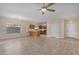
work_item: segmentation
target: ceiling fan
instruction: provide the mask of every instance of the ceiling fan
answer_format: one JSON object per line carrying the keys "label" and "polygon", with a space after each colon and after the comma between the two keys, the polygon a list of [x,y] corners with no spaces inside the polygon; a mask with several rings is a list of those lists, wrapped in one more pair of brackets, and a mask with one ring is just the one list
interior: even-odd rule
{"label": "ceiling fan", "polygon": [[50,4],[43,3],[43,4],[40,10],[39,8],[38,10],[42,11],[42,15],[44,15],[46,11],[55,12],[55,10],[54,9],[50,9],[48,8],[56,3],[48,3]]}

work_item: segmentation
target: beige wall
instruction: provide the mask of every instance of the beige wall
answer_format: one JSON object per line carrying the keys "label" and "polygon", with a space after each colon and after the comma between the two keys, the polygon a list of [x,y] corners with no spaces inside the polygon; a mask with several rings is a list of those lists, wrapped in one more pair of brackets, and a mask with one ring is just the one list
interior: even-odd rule
{"label": "beige wall", "polygon": [[76,38],[78,38],[79,40],[79,18],[76,22],[77,28],[76,34],[77,32]]}
{"label": "beige wall", "polygon": [[[49,20],[47,24],[48,28],[47,35],[49,37],[54,37],[58,38],[71,37],[78,38],[79,40],[79,19],[77,18],[73,18],[75,19],[66,19],[52,20],[53,21]],[[76,31],[74,31],[75,35],[73,34],[71,34],[71,36],[68,35],[72,32],[73,28],[69,28],[70,30],[70,32],[68,32],[67,28],[67,24],[71,24],[69,23],[74,24],[75,24],[75,27]],[[56,27],[55,25],[56,23]]]}
{"label": "beige wall", "polygon": [[59,37],[59,32],[58,21],[56,20],[50,20],[49,22],[48,20],[47,27],[47,37]]}
{"label": "beige wall", "polygon": [[[32,24],[34,22],[31,22],[19,19],[16,19],[5,17],[0,16],[0,39],[9,38],[17,37],[26,36],[28,35],[29,28],[29,24]],[[10,34],[6,34],[6,23],[16,23],[21,25],[21,32],[19,33]]]}
{"label": "beige wall", "polygon": [[65,36],[64,32],[65,33],[64,29],[65,30],[64,20],[63,19],[59,19],[59,38],[64,38],[64,34]]}
{"label": "beige wall", "polygon": [[64,23],[63,19],[58,19],[60,20],[56,19],[57,20],[51,20],[53,21],[49,20],[47,24],[47,28],[48,32],[47,30],[47,36],[50,37],[63,38],[64,38]]}

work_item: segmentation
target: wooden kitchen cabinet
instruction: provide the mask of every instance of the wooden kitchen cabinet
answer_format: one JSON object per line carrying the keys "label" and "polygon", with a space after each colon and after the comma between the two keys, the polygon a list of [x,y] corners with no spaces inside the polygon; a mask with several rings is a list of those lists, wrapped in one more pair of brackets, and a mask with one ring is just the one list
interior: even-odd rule
{"label": "wooden kitchen cabinet", "polygon": [[47,25],[38,25],[30,24],[29,27],[30,31],[29,29],[29,36],[34,37],[38,37],[42,35],[47,35]]}
{"label": "wooden kitchen cabinet", "polygon": [[40,32],[33,31],[29,31],[29,35],[32,37],[39,37],[40,36]]}
{"label": "wooden kitchen cabinet", "polygon": [[30,29],[34,29],[35,27],[35,25],[30,24],[29,27]]}

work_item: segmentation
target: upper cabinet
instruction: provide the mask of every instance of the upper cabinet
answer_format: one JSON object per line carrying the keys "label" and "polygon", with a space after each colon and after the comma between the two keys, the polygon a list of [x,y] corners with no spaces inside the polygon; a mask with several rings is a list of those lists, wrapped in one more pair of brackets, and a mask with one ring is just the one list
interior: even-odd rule
{"label": "upper cabinet", "polygon": [[31,24],[29,26],[30,29],[34,29],[35,27],[35,25]]}

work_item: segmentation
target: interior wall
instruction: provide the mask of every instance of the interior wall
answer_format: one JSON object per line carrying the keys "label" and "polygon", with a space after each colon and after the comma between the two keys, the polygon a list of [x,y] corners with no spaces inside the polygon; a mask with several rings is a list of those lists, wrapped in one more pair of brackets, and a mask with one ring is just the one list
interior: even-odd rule
{"label": "interior wall", "polygon": [[58,21],[56,20],[55,19],[53,23],[53,21],[48,21],[47,26],[47,37],[59,37],[59,32]]}
{"label": "interior wall", "polygon": [[58,24],[59,28],[59,38],[64,38],[65,36],[64,37],[65,33],[64,35],[65,31],[64,32],[65,28],[64,21],[63,19],[59,19],[59,26]]}
{"label": "interior wall", "polygon": [[48,21],[47,25],[48,29],[47,27],[48,32],[47,30],[47,36],[50,37],[62,38],[67,37],[78,38],[79,40],[79,19],[77,18],[73,19],[62,19],[56,20]]}
{"label": "interior wall", "polygon": [[[28,35],[29,28],[29,24],[31,24],[33,23],[28,21],[17,19],[16,19],[5,17],[0,16],[0,39],[9,38],[17,37],[26,36]],[[21,32],[19,33],[7,34],[6,31],[6,25],[7,23],[11,23],[20,24],[21,28]]]}
{"label": "interior wall", "polygon": [[[78,38],[79,40],[79,19],[74,19],[72,20],[65,20],[65,37],[71,37]],[[67,24],[71,26],[69,27],[67,27]],[[69,32],[68,30],[69,28]]]}
{"label": "interior wall", "polygon": [[64,38],[64,20],[62,19],[58,19],[60,20],[57,19],[55,20],[49,20],[47,24],[47,37],[53,37],[60,38]]}

